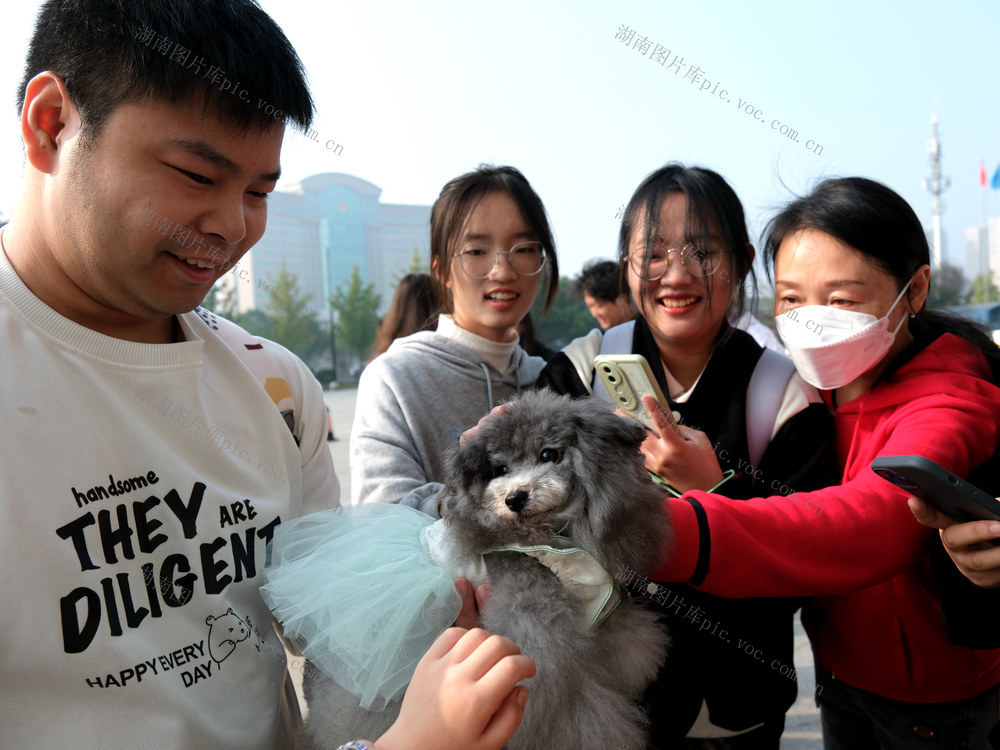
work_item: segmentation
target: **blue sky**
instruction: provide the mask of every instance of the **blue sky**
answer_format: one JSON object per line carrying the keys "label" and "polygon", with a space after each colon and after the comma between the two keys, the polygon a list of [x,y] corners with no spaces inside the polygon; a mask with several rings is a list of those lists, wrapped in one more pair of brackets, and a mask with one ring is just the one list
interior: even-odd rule
{"label": "blue sky", "polygon": [[[1000,162],[1000,96],[995,42],[1000,36],[1000,3],[982,0],[943,5],[926,2],[689,2],[526,2],[475,4],[445,1],[340,3],[262,0],[300,52],[308,70],[318,106],[316,122],[319,144],[291,131],[285,138],[282,185],[325,170],[352,173],[383,188],[383,201],[430,204],[446,180],[483,162],[514,164],[527,175],[550,211],[564,273],[575,273],[587,259],[614,254],[618,223],[614,215],[644,175],[671,159],[713,167],[729,179],[744,202],[754,238],[774,209],[826,176],[858,174],[886,182],[908,200],[925,223],[930,225],[930,197],[920,184],[929,174],[927,150],[931,112],[939,114],[945,173],[954,183],[944,196],[948,257],[964,262],[966,227],[981,223],[980,161],[985,159],[990,177]],[[22,160],[14,96],[37,2],[5,9],[5,43],[0,50],[0,90],[7,97],[0,122],[0,212],[9,216],[14,211]],[[989,190],[989,215],[1000,215],[1000,191]],[[671,51],[664,65],[652,59],[658,45]],[[635,32],[627,45],[615,37],[623,25]],[[344,147],[340,156],[322,147],[329,138]],[[798,131],[798,143],[781,134],[781,124]],[[643,55],[639,37],[651,43]]]}

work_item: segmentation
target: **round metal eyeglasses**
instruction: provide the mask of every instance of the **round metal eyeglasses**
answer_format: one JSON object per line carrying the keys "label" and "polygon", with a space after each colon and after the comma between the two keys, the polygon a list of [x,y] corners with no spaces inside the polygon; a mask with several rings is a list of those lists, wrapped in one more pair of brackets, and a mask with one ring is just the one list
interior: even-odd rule
{"label": "round metal eyeglasses", "polygon": [[669,254],[676,253],[685,269],[694,277],[707,277],[715,273],[721,264],[723,253],[710,250],[703,250],[691,242],[680,248],[655,249],[650,253],[648,267],[643,270],[643,255],[631,255],[630,264],[637,275],[644,279],[654,281],[660,279],[667,271],[672,261]]}
{"label": "round metal eyeglasses", "polygon": [[544,247],[540,242],[531,241],[518,243],[506,251],[493,250],[490,245],[468,244],[459,252],[454,254],[465,273],[473,279],[484,279],[488,277],[499,262],[500,256],[505,256],[511,268],[520,276],[534,276],[541,272],[545,264],[546,256]]}

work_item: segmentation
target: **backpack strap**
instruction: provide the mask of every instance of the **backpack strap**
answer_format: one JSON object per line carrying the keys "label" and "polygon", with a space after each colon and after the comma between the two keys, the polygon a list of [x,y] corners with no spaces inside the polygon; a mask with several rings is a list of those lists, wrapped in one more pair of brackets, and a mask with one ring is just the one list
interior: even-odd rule
{"label": "backpack strap", "polygon": [[[238,325],[200,306],[194,310],[237,356],[258,380],[278,410],[298,446],[299,441],[294,432],[295,416],[295,403],[287,380],[283,378],[274,360],[257,338]],[[278,720],[279,746],[295,737],[302,731],[303,721],[294,682],[291,676],[290,661],[284,675]],[[276,627],[283,642],[288,643],[278,627]]]}
{"label": "backpack strap", "polygon": [[601,385],[593,364],[593,358],[599,354],[628,354],[632,352],[632,348],[634,336],[635,318],[605,331],[601,339],[599,351],[590,357],[589,370],[591,381],[591,391],[596,397],[604,399],[610,403],[611,399]]}
{"label": "backpack strap", "polygon": [[607,330],[604,334],[601,341],[600,354],[626,354],[631,352],[634,335],[635,320],[634,318],[626,322],[613,327]]}
{"label": "backpack strap", "polygon": [[746,421],[750,464],[756,467],[770,441],[785,392],[795,370],[793,362],[788,358],[765,346],[748,383],[746,401]]}
{"label": "backpack strap", "polygon": [[602,335],[600,329],[593,329],[584,336],[575,339],[562,349],[561,353],[569,360],[580,382],[592,394],[591,381],[593,370],[593,361],[599,350]]}
{"label": "backpack strap", "polygon": [[290,387],[281,374],[274,360],[266,350],[258,338],[252,335],[236,324],[202,307],[198,307],[195,311],[209,327],[215,331],[258,380],[276,407],[298,444],[298,439],[294,436],[295,412],[295,405]]}

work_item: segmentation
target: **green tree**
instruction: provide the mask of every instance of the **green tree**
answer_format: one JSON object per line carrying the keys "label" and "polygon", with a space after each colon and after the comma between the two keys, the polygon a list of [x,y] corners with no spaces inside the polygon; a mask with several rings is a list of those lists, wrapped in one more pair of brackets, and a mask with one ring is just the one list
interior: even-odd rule
{"label": "green tree", "polygon": [[536,330],[536,339],[552,348],[558,350],[574,339],[599,326],[587,309],[585,303],[573,293],[573,280],[561,276],[558,290],[548,317],[543,313],[545,289],[547,285],[544,279],[540,282],[538,295],[531,311]]}
{"label": "green tree", "polygon": [[428,273],[429,271],[426,260],[421,255],[418,247],[414,246],[409,265],[404,274],[417,273]]}
{"label": "green tree", "polygon": [[414,245],[409,264],[405,269],[398,269],[394,272],[392,280],[392,288],[396,288],[404,277],[410,274],[419,273],[429,274],[429,270],[426,261],[421,255],[418,247]]}
{"label": "green tree", "polygon": [[323,330],[317,319],[318,315],[317,311],[311,307],[311,295],[302,292],[299,288],[297,275],[290,273],[282,266],[277,277],[273,282],[266,283],[261,287],[266,294],[265,308],[271,323],[268,337],[281,344],[307,362],[311,362],[318,355],[326,350],[326,338]]}
{"label": "green tree", "polygon": [[229,320],[236,322],[239,315],[237,311],[236,288],[232,281],[227,281],[227,277],[223,276],[212,287],[201,304],[201,306]]}
{"label": "green tree", "polygon": [[948,307],[963,304],[963,292],[966,282],[963,272],[958,267],[945,263],[941,267],[932,273],[930,289],[926,303],[928,307]]}
{"label": "green tree", "polygon": [[267,313],[263,310],[258,308],[254,308],[238,315],[232,320],[253,335],[271,339],[272,338],[271,331],[273,327],[273,321]]}
{"label": "green tree", "polygon": [[336,333],[338,343],[359,361],[363,360],[371,349],[374,342],[378,323],[377,311],[380,303],[380,296],[376,292],[373,284],[363,284],[357,265],[352,270],[349,280],[336,288],[329,301],[331,306],[338,314]]}
{"label": "green tree", "polygon": [[986,275],[982,274],[977,275],[970,285],[969,292],[966,298],[966,304],[981,304],[987,302],[1000,302],[1000,289],[993,283],[992,272],[988,274],[989,282],[989,291],[988,298],[984,294],[985,288]]}

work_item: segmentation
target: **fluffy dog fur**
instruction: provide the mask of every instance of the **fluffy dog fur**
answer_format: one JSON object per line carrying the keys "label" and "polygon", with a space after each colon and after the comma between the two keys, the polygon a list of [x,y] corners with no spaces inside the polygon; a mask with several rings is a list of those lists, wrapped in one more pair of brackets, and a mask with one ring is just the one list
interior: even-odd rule
{"label": "fluffy dog fur", "polygon": [[[618,582],[624,600],[600,626],[588,627],[581,613],[581,604],[544,564],[520,552],[498,552],[485,555],[491,597],[480,618],[483,628],[510,638],[537,663],[537,675],[526,683],[531,692],[523,723],[506,747],[514,750],[537,748],[576,750],[585,747],[637,750],[645,747],[646,721],[637,701],[664,661],[668,640],[652,612],[629,599],[621,582],[636,574],[651,573],[669,541],[662,494],[650,480],[638,449],[646,433],[641,425],[614,415],[609,404],[592,399],[576,400],[536,391],[506,405],[506,411],[485,423],[472,439],[450,453],[445,487],[440,500],[442,515],[463,556],[474,559],[486,550],[509,545],[547,544],[554,534],[570,538],[575,546],[589,551]],[[306,681],[310,708],[309,735],[327,746],[336,737],[367,736],[374,739],[394,720],[398,705],[376,715],[359,710],[357,700],[323,677]]]}

